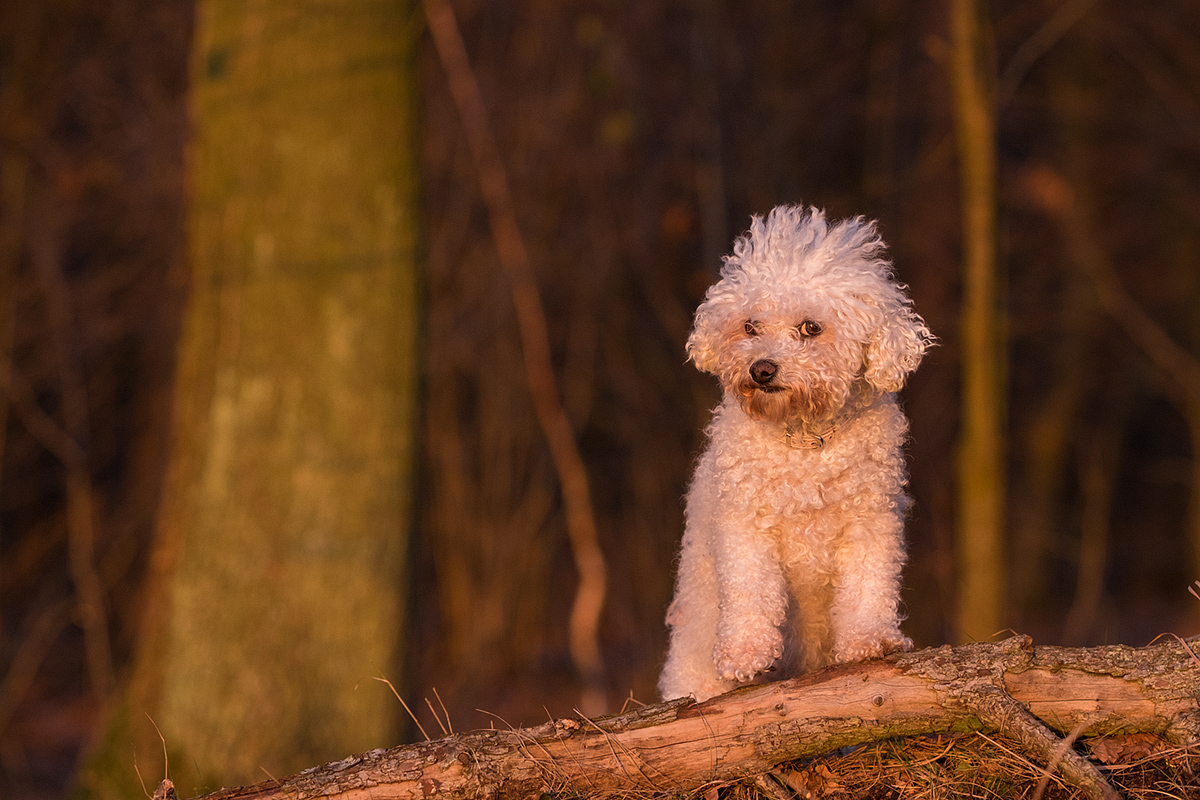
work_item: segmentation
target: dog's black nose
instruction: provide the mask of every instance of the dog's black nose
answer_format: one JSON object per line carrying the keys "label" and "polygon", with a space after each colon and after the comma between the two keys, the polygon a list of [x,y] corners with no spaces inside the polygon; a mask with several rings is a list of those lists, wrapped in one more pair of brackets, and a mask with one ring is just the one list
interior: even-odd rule
{"label": "dog's black nose", "polygon": [[774,362],[764,359],[753,362],[750,368],[750,375],[754,382],[764,386],[770,384],[774,379],[778,370],[778,366]]}

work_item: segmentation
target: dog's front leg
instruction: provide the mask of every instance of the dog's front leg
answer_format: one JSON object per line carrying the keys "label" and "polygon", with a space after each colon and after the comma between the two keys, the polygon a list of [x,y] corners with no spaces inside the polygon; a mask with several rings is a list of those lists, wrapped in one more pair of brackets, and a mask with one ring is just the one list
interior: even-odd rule
{"label": "dog's front leg", "polygon": [[745,682],[772,668],[783,652],[783,641],[780,628],[786,613],[787,595],[784,577],[774,554],[775,549],[770,534],[727,519],[718,522],[713,548],[719,603],[719,616],[713,658],[719,676],[724,679]]}
{"label": "dog's front leg", "polygon": [[841,663],[858,661],[912,648],[912,643],[900,630],[899,596],[901,568],[904,562],[903,523],[898,514],[888,509],[863,515],[860,520],[845,530],[843,540],[836,551],[836,581],[831,616],[834,638],[834,661]]}

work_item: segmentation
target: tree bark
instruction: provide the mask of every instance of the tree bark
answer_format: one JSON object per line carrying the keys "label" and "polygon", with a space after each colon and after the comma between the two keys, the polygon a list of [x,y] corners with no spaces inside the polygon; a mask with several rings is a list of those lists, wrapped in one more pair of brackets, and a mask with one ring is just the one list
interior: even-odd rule
{"label": "tree bark", "polygon": [[189,153],[189,250],[192,284],[181,337],[171,458],[149,571],[147,597],[134,668],[99,753],[85,769],[80,782],[98,798],[142,796],[130,760],[130,741],[143,774],[165,744],[178,781],[190,787],[249,781],[395,740],[400,716],[372,675],[399,680],[405,611],[405,571],[417,389],[417,204],[410,24],[412,4],[375,0],[310,8],[276,0],[252,3],[204,0],[198,4],[192,71],[193,139]]}
{"label": "tree bark", "polygon": [[1149,731],[1175,743],[1194,742],[1200,732],[1200,663],[1188,642],[1171,641],[1140,648],[1113,646],[1088,649],[1034,646],[1028,637],[1017,636],[1000,643],[942,647],[865,663],[835,666],[794,680],[744,688],[699,704],[683,699],[607,719],[563,719],[531,729],[469,732],[434,741],[369,752],[287,778],[209,794],[205,800],[302,800],[306,798],[518,798],[548,791],[581,793],[648,791],[679,794],[707,785],[754,777],[797,758],[826,754],[841,747],[894,737],[987,729],[1009,735],[1039,764],[1049,764],[1090,798],[1116,795],[1097,769],[1056,735],[1067,731],[1084,737]]}

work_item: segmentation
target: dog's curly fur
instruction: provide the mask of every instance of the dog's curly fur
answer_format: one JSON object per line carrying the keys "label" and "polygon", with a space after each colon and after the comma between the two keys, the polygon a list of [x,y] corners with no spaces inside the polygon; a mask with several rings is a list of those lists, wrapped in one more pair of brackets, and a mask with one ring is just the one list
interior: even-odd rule
{"label": "dog's curly fur", "polygon": [[905,558],[902,522],[908,506],[902,445],[908,426],[894,396],[934,339],[893,276],[875,225],[859,217],[830,224],[820,209],[781,205],[764,219],[754,216],[750,230],[738,240],[696,315],[686,350],[698,368],[718,376],[724,396],[707,431],[709,439],[687,496],[686,520],[675,595],[667,614],[671,642],[659,686],[664,700],[691,695],[700,701],[772,671],[782,678],[833,663],[860,660],[912,647],[900,629],[900,571]]}

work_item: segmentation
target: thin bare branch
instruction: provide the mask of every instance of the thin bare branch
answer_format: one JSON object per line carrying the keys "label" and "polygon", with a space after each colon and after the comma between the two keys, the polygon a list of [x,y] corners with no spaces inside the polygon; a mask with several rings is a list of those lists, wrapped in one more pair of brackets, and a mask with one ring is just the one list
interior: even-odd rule
{"label": "thin bare branch", "polygon": [[[96,564],[95,502],[91,475],[86,457],[88,434],[88,403],[85,384],[72,343],[74,323],[69,290],[62,272],[61,237],[57,220],[45,221],[31,254],[31,261],[45,297],[48,322],[56,353],[64,432],[78,449],[75,453],[63,442],[65,477],[69,569],[75,586],[84,639],[87,668],[93,691],[101,702],[106,700],[115,683],[113,659],[109,637],[106,592]],[[10,369],[7,384],[12,385]]]}
{"label": "thin bare branch", "polygon": [[1034,63],[1051,49],[1078,23],[1097,0],[1069,0],[1060,6],[1040,28],[1020,45],[1000,74],[997,91],[996,108],[1003,108],[1010,102],[1021,82]]}
{"label": "thin bare branch", "polygon": [[0,684],[0,733],[6,729],[19,705],[33,685],[39,670],[55,641],[71,620],[72,598],[65,597],[40,609],[22,640],[20,646],[11,660]]}
{"label": "thin bare branch", "polygon": [[547,440],[563,492],[567,529],[580,578],[570,619],[570,650],[584,685],[581,707],[589,714],[602,713],[605,706],[604,669],[599,646],[599,623],[606,596],[607,568],[599,543],[588,478],[572,427],[564,409],[554,371],[545,314],[524,240],[518,225],[513,199],[500,151],[492,130],[485,104],[470,63],[454,12],[448,0],[423,0],[432,37],[462,121],[475,164],[498,256],[509,280],[521,338],[526,376],[538,421]]}
{"label": "thin bare branch", "polygon": [[65,465],[80,463],[84,460],[84,449],[48,414],[35,401],[32,390],[27,383],[16,371],[7,355],[0,353],[0,390],[7,398],[12,411],[38,443]]}

